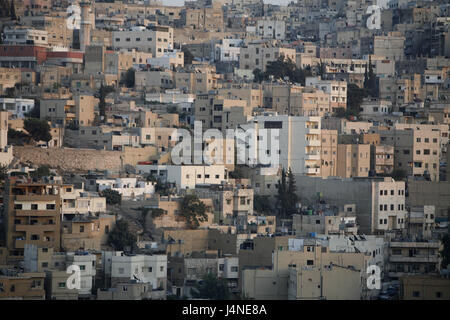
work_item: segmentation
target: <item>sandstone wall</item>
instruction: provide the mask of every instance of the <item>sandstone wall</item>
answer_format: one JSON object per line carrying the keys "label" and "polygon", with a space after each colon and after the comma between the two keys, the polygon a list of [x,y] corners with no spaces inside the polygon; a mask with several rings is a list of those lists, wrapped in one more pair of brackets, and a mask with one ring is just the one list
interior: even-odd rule
{"label": "sandstone wall", "polygon": [[36,166],[47,165],[53,168],[58,168],[62,170],[73,171],[106,170],[119,170],[121,167],[121,157],[124,165],[128,164],[134,166],[140,161],[147,161],[156,155],[156,148],[152,147],[144,148],[128,148],[124,151],[113,151],[89,149],[53,148],[42,148],[26,146],[15,146],[13,150],[14,157],[18,158],[19,162],[30,164]]}

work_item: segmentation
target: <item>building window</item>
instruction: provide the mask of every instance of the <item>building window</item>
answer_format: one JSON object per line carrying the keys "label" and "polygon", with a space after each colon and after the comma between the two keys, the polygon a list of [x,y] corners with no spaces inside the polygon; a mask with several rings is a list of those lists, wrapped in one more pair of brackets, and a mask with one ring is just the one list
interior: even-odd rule
{"label": "building window", "polygon": [[420,297],[420,292],[418,291],[413,291],[413,297]]}
{"label": "building window", "polygon": [[307,260],[307,265],[314,265],[314,261],[312,260]]}

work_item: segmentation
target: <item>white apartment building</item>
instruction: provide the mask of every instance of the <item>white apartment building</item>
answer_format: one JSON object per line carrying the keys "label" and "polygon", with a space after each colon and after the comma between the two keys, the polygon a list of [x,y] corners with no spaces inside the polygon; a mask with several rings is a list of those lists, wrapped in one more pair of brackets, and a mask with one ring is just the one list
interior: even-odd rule
{"label": "white apartment building", "polygon": [[130,280],[136,280],[145,283],[150,283],[154,290],[161,288],[165,290],[167,287],[167,255],[141,255],[143,254],[135,255],[113,255],[110,257],[111,261],[111,285],[114,287],[115,283],[124,282],[130,282]]}
{"label": "white apartment building", "polygon": [[180,90],[167,90],[163,93],[146,93],[145,96],[145,100],[149,102],[170,103],[194,103],[196,96],[195,94],[188,93],[184,93]]}
{"label": "white apartment building", "polygon": [[214,55],[214,60],[217,61],[228,62],[235,61],[239,61],[240,48],[244,43],[242,39],[221,39],[219,44],[215,44]]}
{"label": "white apartment building", "polygon": [[48,46],[48,35],[47,31],[43,30],[32,29],[26,28],[14,28],[12,29],[6,29],[3,31],[4,35],[4,40],[2,41],[6,44],[23,45],[28,44],[32,44],[38,46],[44,46],[44,47]]}
{"label": "white apartment building", "polygon": [[285,21],[277,20],[258,20],[256,26],[255,33],[260,36],[264,38],[283,40],[286,38],[286,26]]}
{"label": "white apartment building", "polygon": [[[240,126],[245,130],[253,128],[254,132],[253,141],[259,143],[255,143],[255,148],[249,148],[248,160],[256,159],[255,164],[263,163],[262,158],[272,156],[275,161],[271,163],[271,167],[277,167],[280,165],[287,171],[290,167],[294,174],[311,175],[320,175],[321,120],[321,117],[305,117],[282,115],[268,115],[256,116],[248,124]],[[272,135],[277,133],[272,129],[278,130],[278,139]],[[264,135],[262,129],[269,129]],[[272,144],[272,136],[276,141]],[[278,148],[276,145],[278,141]]]}
{"label": "white apartment building", "polygon": [[162,67],[166,69],[170,69],[184,66],[184,53],[180,51],[167,51],[169,52],[164,52],[163,55],[155,57],[149,58],[147,60],[147,64],[154,68],[158,67]]}
{"label": "white apartment building", "polygon": [[94,280],[96,275],[96,257],[94,254],[90,254],[86,252],[78,253],[72,252],[68,252],[66,256],[66,266],[75,265],[79,266],[80,270],[80,277],[81,275],[79,295],[91,295],[94,284]]}
{"label": "white apartment building", "polygon": [[90,192],[85,192],[81,189],[69,188],[65,187],[61,195],[61,217],[63,221],[66,215],[87,215],[91,213],[106,213],[106,197],[100,197],[98,193]]}
{"label": "white apartment building", "polygon": [[7,111],[13,116],[11,117],[20,118],[24,118],[26,113],[27,113],[34,109],[35,103],[33,99],[11,98],[0,98],[0,106],[1,110],[6,111]]}
{"label": "white apartment building", "polygon": [[363,101],[361,105],[360,104],[361,111],[360,115],[363,117],[382,116],[389,114],[392,109],[392,105],[391,101],[374,99],[368,99],[364,101]]}
{"label": "white apartment building", "polygon": [[116,178],[114,179],[100,179],[96,180],[96,184],[99,192],[109,189],[119,192],[123,197],[128,197],[132,198],[146,194],[153,194],[155,190],[155,183],[148,181],[140,181],[136,178]]}
{"label": "white apartment building", "polygon": [[130,51],[133,49],[150,53],[152,53],[154,57],[162,57],[166,53],[173,49],[173,29],[170,27],[157,26],[150,29],[143,27],[135,27],[130,30],[114,31],[112,37],[113,46],[116,50],[127,49]]}
{"label": "white apartment building", "polygon": [[209,165],[211,166],[203,165],[141,165],[137,164],[136,168],[137,174],[150,174],[161,179],[166,182],[173,183],[176,185],[177,189],[194,189],[199,184],[221,184],[222,182],[227,180],[227,172],[224,165]]}

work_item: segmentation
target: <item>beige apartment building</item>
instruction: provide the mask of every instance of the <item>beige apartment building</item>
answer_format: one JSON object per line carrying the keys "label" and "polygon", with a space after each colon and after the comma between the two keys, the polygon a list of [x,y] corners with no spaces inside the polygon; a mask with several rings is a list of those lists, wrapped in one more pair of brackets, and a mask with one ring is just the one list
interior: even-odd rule
{"label": "beige apartment building", "polygon": [[160,57],[164,55],[164,53],[168,52],[173,49],[173,28],[166,26],[155,26],[147,30],[143,27],[136,27],[136,29],[124,31],[114,31],[112,37],[113,43],[113,47],[115,50],[126,49],[130,52],[133,49],[150,53],[155,57]]}
{"label": "beige apartment building", "polygon": [[330,95],[321,90],[311,87],[307,88],[296,85],[293,85],[265,83],[263,86],[263,101],[264,107],[269,108],[282,114],[289,114],[299,116],[321,116],[330,115],[332,112],[330,101]]}
{"label": "beige apartment building", "polygon": [[381,56],[391,60],[404,60],[404,50],[405,38],[401,32],[388,32],[388,34],[383,36],[374,36],[374,56]]}
{"label": "beige apartment building", "polygon": [[400,300],[450,300],[450,279],[442,276],[436,275],[412,275],[410,276],[405,276],[400,278]]}
{"label": "beige apartment building", "polygon": [[394,279],[408,275],[430,273],[438,273],[441,267],[441,258],[439,254],[443,247],[440,241],[426,240],[420,242],[403,240],[401,239],[393,239],[389,244],[389,277]]}
{"label": "beige apartment building", "polygon": [[109,232],[113,229],[116,219],[116,215],[104,215],[104,214],[97,217],[88,217],[82,216],[76,217],[70,221],[62,221],[61,245],[66,251],[89,250],[101,250],[102,246],[106,245]]}
{"label": "beige apartment building", "polygon": [[5,189],[5,225],[6,243],[9,253],[10,259],[23,259],[24,250],[25,244],[34,244],[38,246],[48,247],[52,247],[59,251],[60,247],[61,236],[60,229],[61,197],[60,193],[61,185],[40,183],[29,183],[18,180],[10,180],[7,181]]}
{"label": "beige apartment building", "polygon": [[87,126],[92,125],[95,117],[94,110],[98,100],[94,96],[84,95],[75,95],[72,100],[64,99],[42,99],[40,105],[40,119],[46,119],[57,124],[65,125],[70,123],[74,123],[81,126]]}
{"label": "beige apartment building", "polygon": [[[318,277],[332,264],[332,268],[344,268],[353,269],[358,276],[351,277],[352,280],[350,285],[353,289],[348,291],[354,299],[360,299],[363,293],[363,289],[361,284],[365,284],[366,270],[370,257],[362,253],[338,252],[330,252],[328,247],[322,246],[312,241],[311,244],[305,242],[299,251],[292,251],[282,247],[274,250],[272,254],[273,255],[271,269],[265,269],[266,264],[255,262],[257,268],[245,267],[241,268],[241,261],[239,261],[242,278],[242,294],[249,298],[267,300],[267,299],[280,300],[285,300],[289,298],[289,280],[292,269],[302,270],[302,268],[318,269]],[[293,276],[291,286],[291,298],[310,298],[317,299],[321,296],[302,295],[295,291],[295,282],[300,279]],[[339,289],[339,283],[334,281],[329,281],[326,285],[330,285],[329,292],[330,296],[336,297],[336,294]],[[257,255],[254,260],[258,260]]]}
{"label": "beige apartment building", "polygon": [[394,169],[394,147],[389,145],[378,145],[370,144],[370,170],[377,175],[382,174],[391,174]]}
{"label": "beige apartment building", "polygon": [[[180,214],[180,204],[182,199],[177,197],[173,197],[169,196],[167,197],[156,195],[150,199],[150,204],[145,208],[149,208],[149,215],[152,215],[152,223],[155,228],[171,228],[186,229],[188,226],[186,220]],[[213,204],[211,199],[199,199],[206,205],[206,209],[207,221],[201,222],[199,227],[206,227],[212,224],[214,220]],[[164,213],[158,215],[151,209],[161,209]]]}
{"label": "beige apartment building", "polygon": [[223,87],[217,90],[218,94],[228,99],[246,100],[251,109],[263,107],[263,94],[261,85],[250,85],[232,84],[227,87]]}
{"label": "beige apartment building", "polygon": [[424,91],[421,85],[421,74],[414,74],[410,75],[404,75],[397,79],[393,77],[389,78],[379,78],[379,95],[380,99],[387,100],[398,106],[414,102],[415,99],[424,99]]}
{"label": "beige apartment building", "polygon": [[202,121],[203,125],[203,129],[215,128],[221,130],[230,129],[234,129],[237,125],[246,123],[250,115],[251,117],[252,110],[245,100],[228,99],[214,93],[212,94],[201,94],[197,95],[197,98],[194,103],[194,112],[196,121]]}
{"label": "beige apartment building", "polygon": [[178,72],[174,73],[174,88],[185,90],[190,93],[201,94],[206,94],[211,91],[218,88],[218,82],[219,76],[214,72],[209,72],[206,70],[195,72]]}
{"label": "beige apartment building", "polygon": [[196,188],[194,192],[201,198],[211,198],[214,205],[214,222],[219,224],[232,225],[235,220],[237,221],[239,216],[242,215],[246,217],[249,215],[253,215],[253,201],[254,189],[242,187],[237,188],[230,186],[218,186],[210,188]]}
{"label": "beige apartment building", "polygon": [[337,170],[338,162],[337,164],[338,154],[338,135],[337,130],[333,130],[321,129],[321,155],[320,153],[321,160],[321,171],[320,173],[322,177],[337,176]]}
{"label": "beige apartment building", "polygon": [[0,300],[45,300],[45,292],[44,287],[45,273],[20,273],[16,275],[8,276],[0,275],[0,288],[3,288],[0,291]]}
{"label": "beige apartment building", "polygon": [[39,30],[43,30],[47,31],[47,38],[49,46],[54,47],[60,47],[71,48],[73,41],[73,31],[68,26],[66,17],[62,17],[46,15],[41,15],[37,16],[25,16],[21,17],[21,23],[26,26],[34,28]]}
{"label": "beige apartment building", "polygon": [[163,113],[157,113],[150,111],[140,111],[138,117],[136,121],[139,127],[153,127],[157,128],[157,127],[161,128],[163,127],[170,128],[179,127],[179,114]]}
{"label": "beige apartment building", "polygon": [[379,131],[381,142],[395,147],[394,165],[395,169],[404,170],[408,176],[427,176],[433,181],[439,181],[439,164],[440,142],[440,132],[437,130],[415,130],[407,127],[403,130],[399,129],[383,130]]}
{"label": "beige apartment building", "polygon": [[370,168],[370,145],[366,144],[338,144],[337,149],[337,166],[336,170],[338,176],[345,178],[356,177],[368,177]]}
{"label": "beige apartment building", "polygon": [[187,8],[184,13],[185,17],[185,26],[188,27],[199,30],[207,30],[211,31],[218,32],[224,31],[224,25],[223,12],[220,4],[214,2],[212,7],[194,8]]}
{"label": "beige apartment building", "polygon": [[136,90],[143,90],[147,92],[164,92],[165,89],[170,89],[174,88],[174,75],[172,71],[168,70],[156,70],[152,71],[135,71],[135,86]]}
{"label": "beige apartment building", "polygon": [[305,86],[312,86],[324,92],[330,96],[330,111],[335,112],[339,108],[346,109],[347,105],[347,81],[326,80],[322,80],[317,77],[308,77],[305,81]]}
{"label": "beige apartment building", "polygon": [[360,271],[353,268],[331,264],[322,269],[315,267],[309,267],[289,268],[288,300],[361,300],[361,288],[364,284],[361,278]]}
{"label": "beige apartment building", "polygon": [[266,67],[268,62],[276,61],[279,57],[283,55],[285,59],[289,59],[295,64],[296,54],[295,49],[285,48],[279,47],[275,45],[276,41],[275,43],[251,43],[246,47],[242,47],[240,51],[239,62],[240,69],[249,70],[261,69],[262,73],[266,71]]}

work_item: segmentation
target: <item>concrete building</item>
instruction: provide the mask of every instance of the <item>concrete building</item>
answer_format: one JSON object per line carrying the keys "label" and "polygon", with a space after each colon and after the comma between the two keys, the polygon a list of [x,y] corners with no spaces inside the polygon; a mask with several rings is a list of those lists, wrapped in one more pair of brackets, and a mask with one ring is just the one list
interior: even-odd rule
{"label": "concrete building", "polygon": [[[297,117],[285,115],[266,115],[254,117],[252,121],[245,125],[240,126],[245,130],[254,129],[253,134],[259,138],[253,137],[253,142],[257,147],[249,150],[248,159],[259,163],[263,163],[262,158],[265,155],[263,149],[267,149],[265,153],[268,156],[274,155],[273,158],[279,161],[276,163],[269,163],[273,167],[281,166],[287,171],[290,167],[294,174],[315,175],[320,176],[321,156],[320,152],[321,142],[321,126],[319,117]],[[274,147],[272,139],[278,140],[278,147]],[[268,129],[266,135],[262,129]]]}
{"label": "concrete building", "polygon": [[450,212],[450,181],[442,181],[438,182],[428,181],[424,181],[413,179],[408,179],[408,191],[407,204],[412,207],[422,207],[426,205],[434,205],[435,207],[436,217],[448,219]]}
{"label": "concrete building", "polygon": [[289,273],[288,300],[361,300],[361,293],[362,281],[359,271],[353,268],[344,267],[332,264],[324,266],[323,271],[316,267],[308,267],[290,268]]}
{"label": "concrete building", "polygon": [[167,290],[167,255],[141,255],[120,255],[112,256],[110,268],[111,272],[111,287],[115,287],[116,283],[132,283],[132,280],[137,280],[143,283],[148,283],[152,286],[152,290]]}
{"label": "concrete building", "polygon": [[322,80],[316,77],[307,77],[305,80],[305,86],[312,86],[325,92],[325,93],[330,95],[330,111],[335,112],[337,108],[342,108],[347,109],[347,82],[345,81]]}
{"label": "concrete building", "polygon": [[400,277],[400,300],[448,300],[450,296],[450,279],[444,276],[430,275],[412,275],[408,276]]}
{"label": "concrete building", "polygon": [[224,131],[227,129],[234,129],[241,124],[245,124],[251,115],[252,109],[245,100],[231,99],[214,94],[203,94],[205,95],[198,94],[194,104],[194,115],[196,121],[202,121],[203,127],[205,129],[214,128]]}
{"label": "concrete building", "polygon": [[337,149],[337,175],[344,178],[357,177],[368,177],[371,165],[370,160],[370,145],[366,144],[338,144]]}
{"label": "concrete building", "polygon": [[394,147],[389,145],[378,145],[370,144],[370,171],[376,175],[385,174],[391,174],[394,169]]}
{"label": "concrete building", "polygon": [[155,187],[155,183],[150,181],[139,181],[138,178],[117,178],[113,179],[99,179],[95,182],[100,193],[107,189],[116,191],[120,193],[124,198],[133,198],[145,195],[150,195],[154,193]]}
{"label": "concrete building", "polygon": [[24,250],[25,244],[34,244],[40,246],[55,248],[56,251],[60,249],[61,194],[60,196],[61,185],[40,183],[33,183],[17,180],[8,180],[6,185],[5,202],[5,225],[6,242],[11,259],[23,259]]}
{"label": "concrete building", "polygon": [[374,56],[382,56],[386,58],[392,60],[404,60],[404,51],[405,37],[399,32],[390,32],[384,36],[374,36]]}
{"label": "concrete building", "polygon": [[137,164],[136,169],[139,174],[150,174],[160,178],[163,181],[176,184],[177,189],[194,189],[199,184],[220,184],[227,179],[227,173],[224,165],[212,165],[208,166],[198,165],[185,165],[181,166],[173,165],[143,165]]}
{"label": "concrete building", "polygon": [[4,111],[8,111],[11,115],[12,117],[17,118],[24,118],[24,115],[32,110],[33,110],[35,102],[34,99],[11,98],[0,98],[0,108]]}
{"label": "concrete building", "polygon": [[327,203],[331,203],[338,206],[343,206],[349,203],[356,204],[357,221],[361,231],[366,234],[377,232],[383,233],[389,230],[403,229],[406,222],[405,193],[405,181],[395,181],[391,178],[355,178],[351,179],[333,178],[326,179],[296,175],[296,184],[300,202],[304,205],[315,203],[319,194],[321,199]]}
{"label": "concrete building", "polygon": [[267,62],[275,61],[281,56],[285,56],[285,59],[289,59],[295,63],[295,50],[288,48],[282,48],[271,44],[259,43],[250,43],[246,46],[241,47],[240,51],[239,62],[240,69],[249,70],[259,69],[263,72],[267,71],[266,70]]}
{"label": "concrete building", "polygon": [[439,161],[440,139],[440,132],[437,130],[417,130],[405,128],[403,129],[379,130],[381,144],[393,145],[395,149],[394,164],[395,169],[401,170],[405,171],[408,176],[418,177],[423,176],[427,177],[432,181],[439,181]]}
{"label": "concrete building", "polygon": [[433,235],[433,231],[435,230],[435,206],[431,205],[420,207],[414,207],[410,208],[407,218],[407,227],[406,225],[407,232],[407,236],[416,239],[431,239]]}
{"label": "concrete building", "polygon": [[150,53],[155,57],[160,57],[173,49],[173,31],[172,27],[160,26],[146,28],[142,27],[136,27],[130,30],[125,31],[114,31],[112,36],[113,42],[113,46],[116,50],[123,49],[127,49],[130,51],[133,49]]}
{"label": "concrete building", "polygon": [[438,273],[441,267],[441,259],[439,253],[443,247],[440,241],[434,240],[411,241],[410,239],[392,239],[389,244],[389,257],[388,276],[392,279],[397,279],[400,277],[408,275],[430,273]]}

